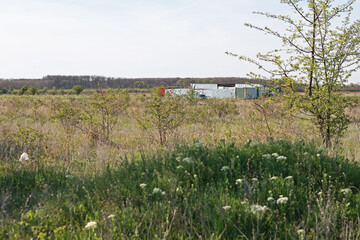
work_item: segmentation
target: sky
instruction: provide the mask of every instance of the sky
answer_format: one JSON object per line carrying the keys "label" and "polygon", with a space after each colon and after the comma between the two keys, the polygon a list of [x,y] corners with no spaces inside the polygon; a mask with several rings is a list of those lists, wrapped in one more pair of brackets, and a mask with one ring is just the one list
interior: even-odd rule
{"label": "sky", "polygon": [[[46,75],[95,75],[132,78],[143,77],[244,77],[251,71],[257,71],[256,67],[225,54],[225,51],[253,57],[259,52],[265,52],[280,46],[279,40],[244,26],[245,21],[260,26],[271,24],[267,18],[252,14],[253,10],[285,14],[292,14],[287,7],[278,0],[107,0],[0,0],[0,78],[40,78]],[[355,83],[360,82],[360,73],[356,72],[350,80]],[[360,14],[360,7],[357,2],[354,9]]]}

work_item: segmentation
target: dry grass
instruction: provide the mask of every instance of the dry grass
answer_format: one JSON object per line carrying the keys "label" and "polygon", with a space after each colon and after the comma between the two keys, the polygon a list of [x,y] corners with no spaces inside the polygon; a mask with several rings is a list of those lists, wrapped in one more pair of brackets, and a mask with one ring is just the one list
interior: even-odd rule
{"label": "dry grass", "polygon": [[[2,150],[1,160],[8,163],[16,160],[22,151],[29,151],[32,158],[36,158],[40,161],[46,161],[50,164],[68,168],[74,171],[96,171],[109,164],[117,164],[124,156],[138,155],[144,152],[155,152],[164,147],[170,149],[179,144],[200,141],[208,145],[214,145],[223,140],[227,142],[243,143],[250,140],[264,142],[269,138],[293,140],[302,139],[319,143],[319,135],[310,121],[293,118],[284,115],[279,111],[281,103],[273,103],[266,106],[259,100],[256,105],[250,100],[211,100],[200,101],[190,104],[186,101],[180,101],[188,119],[174,131],[170,133],[165,146],[160,146],[156,129],[149,129],[145,131],[138,126],[137,118],[145,114],[144,99],[144,94],[131,94],[126,113],[120,116],[115,127],[112,131],[110,137],[111,141],[106,143],[94,142],[88,135],[76,128],[70,133],[65,130],[58,119],[55,120],[53,107],[54,103],[72,99],[74,107],[82,101],[90,101],[92,96],[0,96],[0,139]],[[358,147],[360,140],[360,105],[348,112],[353,119],[348,130],[336,150],[336,154],[341,154],[355,161],[360,161],[360,151]],[[37,139],[36,145],[30,143],[23,147],[13,133],[19,134],[19,127],[27,127],[30,134],[36,132],[43,136],[41,140]],[[19,136],[25,138],[30,136]],[[227,114],[222,114],[222,110]]]}

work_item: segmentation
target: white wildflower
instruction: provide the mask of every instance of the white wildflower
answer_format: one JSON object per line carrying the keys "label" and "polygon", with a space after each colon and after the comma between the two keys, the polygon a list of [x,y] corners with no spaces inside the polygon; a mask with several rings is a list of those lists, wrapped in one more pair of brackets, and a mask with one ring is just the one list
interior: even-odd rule
{"label": "white wildflower", "polygon": [[278,156],[277,159],[277,161],[282,161],[287,159],[287,157],[283,156]]}
{"label": "white wildflower", "polygon": [[226,211],[230,209],[232,207],[230,206],[226,205],[228,206],[223,206],[223,209]]}
{"label": "white wildflower", "polygon": [[159,188],[154,188],[153,190],[153,194],[161,194],[162,192],[163,191]]}
{"label": "white wildflower", "polygon": [[280,155],[277,153],[272,153],[272,156],[277,157]]}
{"label": "white wildflower", "polygon": [[91,221],[90,223],[89,221],[85,227],[85,229],[92,229],[96,228],[97,224],[95,221]]}
{"label": "white wildflower", "polygon": [[322,155],[318,154],[315,156],[319,157]]}
{"label": "white wildflower", "polygon": [[191,158],[189,157],[187,157],[183,159],[183,162],[190,163],[192,163],[193,162]]}
{"label": "white wildflower", "polygon": [[274,201],[274,198],[273,197],[269,197],[268,196],[267,201],[272,202],[270,201]]}
{"label": "white wildflower", "polygon": [[347,188],[343,189],[341,189],[340,192],[346,195],[350,193],[351,193],[351,189]]}
{"label": "white wildflower", "polygon": [[147,185],[148,184],[142,183],[139,185],[141,188],[145,188]]}
{"label": "white wildflower", "polygon": [[227,166],[223,166],[221,169],[221,171],[226,171],[231,169]]}
{"label": "white wildflower", "polygon": [[276,176],[274,176],[269,179],[271,180],[275,180],[279,177]]}
{"label": "white wildflower", "polygon": [[293,176],[288,176],[284,179],[287,180],[292,180],[293,178]]}
{"label": "white wildflower", "polygon": [[236,185],[241,184],[245,181],[242,179],[237,179],[235,183]]}
{"label": "white wildflower", "polygon": [[286,204],[288,201],[288,197],[283,197],[281,194],[280,196],[277,200],[277,204]]}
{"label": "white wildflower", "polygon": [[175,168],[179,169],[181,169],[185,168],[181,165],[180,165]]}
{"label": "white wildflower", "polygon": [[318,194],[320,196],[323,194],[322,191],[319,191]]}
{"label": "white wildflower", "polygon": [[166,192],[164,191],[161,192],[162,195],[166,195]]}
{"label": "white wildflower", "polygon": [[267,160],[270,159],[271,159],[271,155],[269,154],[266,154],[262,155],[262,158]]}
{"label": "white wildflower", "polygon": [[258,179],[256,178],[252,178],[251,180],[256,183],[257,181],[258,183]]}
{"label": "white wildflower", "polygon": [[25,160],[30,160],[28,154],[24,152],[23,152],[19,159],[19,162],[21,162]]}
{"label": "white wildflower", "polygon": [[252,206],[251,204],[250,211],[254,214],[261,214],[265,212],[267,210],[268,210],[267,206],[263,206],[255,204],[253,204]]}
{"label": "white wildflower", "polygon": [[114,214],[110,214],[108,217],[108,219],[111,219],[115,217],[115,215]]}

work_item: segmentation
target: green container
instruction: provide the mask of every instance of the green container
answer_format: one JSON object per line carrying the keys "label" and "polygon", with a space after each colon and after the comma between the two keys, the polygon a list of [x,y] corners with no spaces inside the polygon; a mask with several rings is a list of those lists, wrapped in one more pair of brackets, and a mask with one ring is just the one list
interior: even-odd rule
{"label": "green container", "polygon": [[247,96],[243,93],[245,92],[245,88],[236,88],[235,90],[235,94],[236,98],[240,99],[244,99],[245,97],[243,96]]}

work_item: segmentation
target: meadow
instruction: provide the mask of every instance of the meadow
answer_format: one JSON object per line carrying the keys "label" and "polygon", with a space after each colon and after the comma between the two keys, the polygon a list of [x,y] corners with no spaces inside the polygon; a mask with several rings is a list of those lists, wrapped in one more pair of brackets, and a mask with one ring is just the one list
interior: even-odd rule
{"label": "meadow", "polygon": [[[281,110],[283,103],[275,97],[270,103],[263,99],[254,100],[214,99],[199,100],[190,95],[183,98],[163,98],[152,92],[131,93],[121,90],[100,90],[93,94],[67,95],[0,95],[0,173],[1,239],[226,239],[359,239],[360,235],[360,177],[359,163],[360,159],[360,106],[347,110],[351,118],[351,125],[334,149],[325,149],[311,120],[284,114]],[[29,155],[29,160],[18,161],[23,151]],[[352,94],[349,98],[359,101],[358,95]]]}

